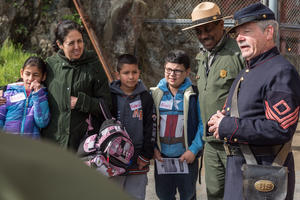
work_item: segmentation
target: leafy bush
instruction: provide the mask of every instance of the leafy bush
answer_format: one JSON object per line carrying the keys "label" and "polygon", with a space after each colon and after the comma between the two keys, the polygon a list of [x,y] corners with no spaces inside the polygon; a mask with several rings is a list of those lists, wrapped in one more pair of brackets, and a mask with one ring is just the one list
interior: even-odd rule
{"label": "leafy bush", "polygon": [[25,52],[22,51],[22,45],[18,44],[19,45],[14,45],[11,41],[7,40],[6,40],[0,49],[0,86],[6,85],[10,83],[14,82],[20,78],[20,70],[24,63],[27,58],[34,55],[34,54],[29,53]]}
{"label": "leafy bush", "polygon": [[78,13],[74,13],[74,14],[69,15],[65,15],[61,18],[64,20],[71,20],[75,22],[80,25],[84,25],[83,24],[81,20],[80,15]]}

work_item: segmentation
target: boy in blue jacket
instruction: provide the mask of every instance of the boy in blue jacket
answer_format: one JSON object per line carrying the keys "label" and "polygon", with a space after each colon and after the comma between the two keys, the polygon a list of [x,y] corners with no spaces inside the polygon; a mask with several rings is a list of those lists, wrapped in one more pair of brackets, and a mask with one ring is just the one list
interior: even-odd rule
{"label": "boy in blue jacket", "polygon": [[159,127],[157,131],[157,148],[154,149],[154,158],[162,162],[164,158],[179,158],[180,162],[187,161],[189,172],[188,174],[158,174],[156,168],[155,175],[156,194],[160,199],[175,199],[176,189],[178,189],[180,195],[180,199],[196,199],[196,183],[198,175],[198,157],[203,147],[202,137],[203,129],[198,99],[197,88],[192,86],[192,81],[188,78],[190,71],[190,61],[188,56],[184,51],[178,50],[174,50],[169,53],[165,59],[165,78],[161,79],[156,88],[151,88],[152,96],[155,104],[157,117],[157,127]]}

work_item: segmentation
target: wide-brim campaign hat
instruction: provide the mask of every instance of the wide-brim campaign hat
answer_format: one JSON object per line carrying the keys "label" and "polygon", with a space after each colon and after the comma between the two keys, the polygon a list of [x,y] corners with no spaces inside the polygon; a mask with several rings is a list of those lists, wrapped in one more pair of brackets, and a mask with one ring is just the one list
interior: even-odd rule
{"label": "wide-brim campaign hat", "polygon": [[209,23],[216,21],[222,20],[228,18],[232,18],[232,16],[227,16],[223,17],[221,14],[220,8],[214,3],[212,2],[202,2],[196,6],[193,10],[191,15],[192,19],[192,26],[187,27],[181,30],[186,30],[190,29]]}
{"label": "wide-brim campaign hat", "polygon": [[264,20],[275,20],[275,15],[273,11],[262,3],[258,2],[259,3],[250,4],[250,5],[235,12],[234,17],[235,23],[234,21],[234,26],[230,31],[234,30],[237,27],[250,22]]}

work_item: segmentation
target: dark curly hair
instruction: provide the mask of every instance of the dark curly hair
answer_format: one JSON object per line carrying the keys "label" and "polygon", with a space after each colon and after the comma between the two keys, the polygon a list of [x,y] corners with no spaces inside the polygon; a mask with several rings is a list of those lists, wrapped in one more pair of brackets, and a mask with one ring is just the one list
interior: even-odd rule
{"label": "dark curly hair", "polygon": [[190,67],[190,61],[189,57],[186,53],[185,51],[181,50],[173,50],[171,51],[170,51],[164,61],[165,61],[165,64],[169,62],[171,63],[182,64],[184,65],[185,69],[189,69]]}

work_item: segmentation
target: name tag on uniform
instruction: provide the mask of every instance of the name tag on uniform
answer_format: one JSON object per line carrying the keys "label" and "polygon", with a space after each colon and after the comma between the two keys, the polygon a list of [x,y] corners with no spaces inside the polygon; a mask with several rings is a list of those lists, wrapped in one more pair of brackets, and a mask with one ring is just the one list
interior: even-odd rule
{"label": "name tag on uniform", "polygon": [[26,99],[25,94],[23,93],[18,93],[15,95],[10,97],[10,101],[13,103],[14,102],[16,102]]}
{"label": "name tag on uniform", "polygon": [[172,110],[173,105],[173,101],[161,101],[160,106],[160,108],[170,110]]}
{"label": "name tag on uniform", "polygon": [[130,107],[132,111],[136,110],[142,107],[141,100],[136,100],[138,101],[135,101],[131,103],[130,102]]}

